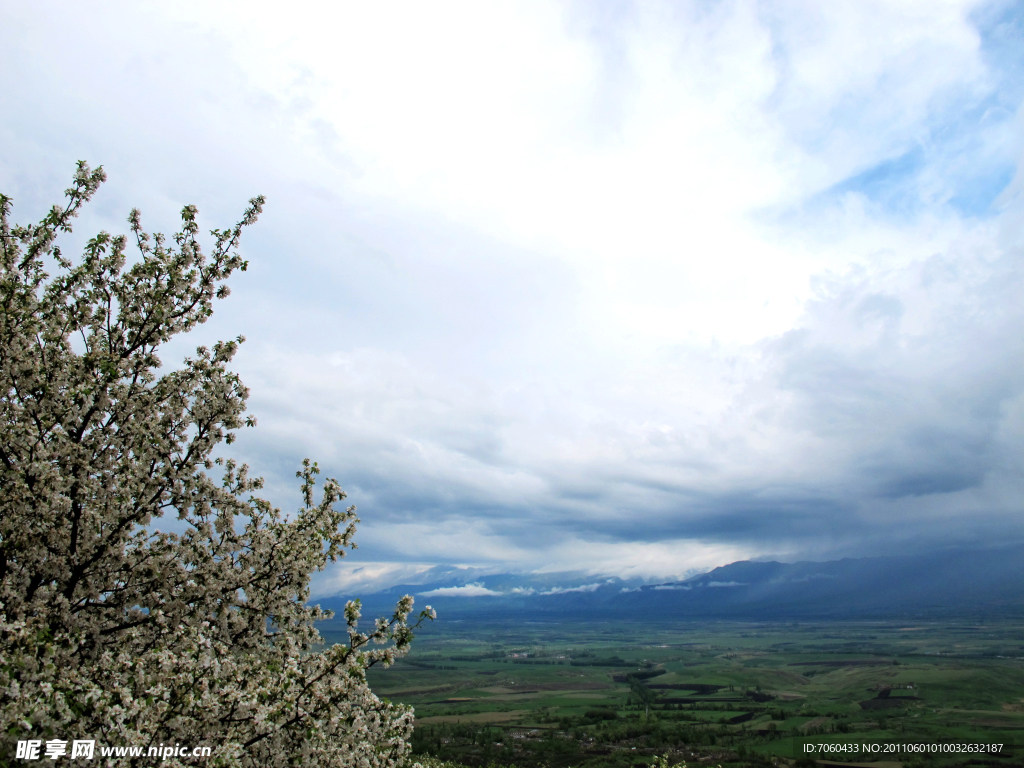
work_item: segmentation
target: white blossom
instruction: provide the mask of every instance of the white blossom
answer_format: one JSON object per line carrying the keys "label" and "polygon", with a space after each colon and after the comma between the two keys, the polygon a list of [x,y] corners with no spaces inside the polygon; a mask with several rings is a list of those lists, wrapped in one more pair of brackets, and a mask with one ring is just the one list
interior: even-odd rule
{"label": "white blossom", "polygon": [[[291,520],[255,494],[263,483],[231,460],[211,459],[213,448],[256,420],[244,413],[248,390],[227,367],[243,338],[199,348],[181,369],[162,372],[158,350],[174,335],[189,331],[212,315],[212,298],[227,296],[226,278],[247,265],[237,251],[242,228],[256,221],[264,200],[255,197],[235,228],[213,231],[209,256],[201,249],[194,206],[182,210],[182,230],[171,238],[144,233],[138,211],[130,215],[131,238],[101,232],[89,241],[80,260],[66,258],[55,242],[106,176],[81,162],[64,207],[55,206],[38,226],[11,226],[11,200],[0,194],[0,377],[3,389],[0,405],[0,762],[11,760],[18,740],[94,739],[101,744],[144,746],[175,743],[213,747],[209,766],[395,766],[407,760],[413,710],[381,700],[367,687],[365,669],[376,663],[389,664],[406,652],[412,637],[412,597],[402,598],[391,617],[360,633],[358,601],[345,607],[349,641],[322,650],[314,623],[330,615],[309,605],[309,575],[354,546],[355,509],[335,506],[346,497],[336,480],[327,479],[315,499],[316,464],[306,460],[298,474],[305,504]],[[185,523],[182,534],[154,532],[152,522],[171,514]],[[130,238],[139,252],[138,260],[125,259]],[[111,757],[120,767],[133,761]]]}

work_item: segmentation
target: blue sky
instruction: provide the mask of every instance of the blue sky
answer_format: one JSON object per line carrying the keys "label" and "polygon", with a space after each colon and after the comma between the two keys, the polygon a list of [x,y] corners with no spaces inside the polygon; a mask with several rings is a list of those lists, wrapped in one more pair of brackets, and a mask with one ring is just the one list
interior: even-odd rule
{"label": "blue sky", "polygon": [[1021,187],[1024,3],[971,1],[368,3],[0,3],[0,189],[15,197],[16,220],[37,218],[61,194],[78,159],[104,165],[110,177],[75,233],[122,229],[129,208],[139,206],[150,229],[172,231],[182,204],[196,203],[208,229],[232,223],[254,193],[268,196],[267,212],[242,245],[252,264],[209,323],[164,359],[211,339],[247,335],[237,362],[260,424],[231,449],[268,479],[268,494],[284,509],[299,503],[293,469],[308,455],[342,483],[362,515],[358,552],[316,582],[322,593],[405,580],[437,564],[665,578],[747,557],[821,558],[1021,541],[1024,536],[1024,267]]}

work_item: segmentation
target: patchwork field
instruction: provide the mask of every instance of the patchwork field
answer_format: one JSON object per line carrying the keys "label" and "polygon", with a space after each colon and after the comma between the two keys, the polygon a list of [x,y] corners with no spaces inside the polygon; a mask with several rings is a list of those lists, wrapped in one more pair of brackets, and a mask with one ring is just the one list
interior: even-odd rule
{"label": "patchwork field", "polygon": [[[418,753],[472,765],[633,766],[667,753],[673,762],[710,762],[723,765],[860,763],[902,765],[1024,765],[1024,700],[1024,628],[1017,624],[901,624],[897,623],[783,624],[700,623],[671,625],[592,623],[512,623],[440,620],[417,636],[412,654],[389,669],[370,669],[371,685],[381,696],[416,707],[417,727],[413,745]],[[935,751],[994,744],[1004,745],[978,753]],[[827,745],[808,753],[804,744]],[[329,624],[324,639],[333,639]]]}

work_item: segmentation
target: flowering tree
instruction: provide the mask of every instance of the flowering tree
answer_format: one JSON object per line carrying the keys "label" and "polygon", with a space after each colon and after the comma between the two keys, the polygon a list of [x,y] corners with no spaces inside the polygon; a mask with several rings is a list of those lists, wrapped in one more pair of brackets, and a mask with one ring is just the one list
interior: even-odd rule
{"label": "flowering tree", "polygon": [[[409,648],[411,597],[401,599],[391,619],[378,619],[370,632],[358,631],[359,602],[346,606],[349,641],[320,651],[314,622],[330,615],[308,605],[309,575],[353,546],[355,510],[335,507],[346,496],[332,478],[323,483],[319,501],[314,496],[317,466],[306,460],[298,473],[305,504],[290,520],[254,494],[263,483],[232,461],[210,460],[215,445],[232,442],[236,429],[256,422],[244,413],[248,391],[227,366],[242,339],[199,348],[180,370],[162,372],[157,350],[174,335],[189,331],[212,315],[212,299],[227,296],[226,278],[247,266],[237,252],[241,229],[256,221],[264,199],[254,198],[238,226],[213,233],[209,255],[201,250],[194,206],[182,210],[182,230],[171,239],[143,232],[138,211],[131,211],[131,238],[101,233],[89,241],[80,260],[67,259],[55,243],[106,176],[81,162],[63,208],[56,205],[37,227],[9,224],[10,198],[0,195],[0,640],[0,763],[14,757],[15,741],[93,739],[102,744],[212,746],[208,765],[392,766],[406,759],[413,712],[375,697],[366,684],[365,671],[373,663],[389,664]],[[153,521],[172,513],[179,534],[156,531]],[[138,248],[138,258],[126,261],[129,239]],[[219,482],[206,474],[218,464]]]}

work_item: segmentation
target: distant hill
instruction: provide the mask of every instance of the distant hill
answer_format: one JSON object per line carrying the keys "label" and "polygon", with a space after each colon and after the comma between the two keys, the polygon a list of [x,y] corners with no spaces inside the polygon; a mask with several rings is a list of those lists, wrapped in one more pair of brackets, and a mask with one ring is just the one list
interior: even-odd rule
{"label": "distant hill", "polygon": [[[600,613],[606,618],[622,617],[673,620],[716,618],[758,620],[810,618],[824,619],[969,616],[994,618],[1024,615],[1024,547],[984,550],[960,550],[901,557],[882,557],[794,563],[739,561],[681,581],[652,584],[575,573],[533,574],[452,575],[423,585],[400,585],[362,597],[367,615],[384,613],[402,594],[414,594],[418,607],[429,603],[449,618],[470,615],[532,614],[538,618],[557,619],[559,615],[578,617]],[[345,597],[332,597],[313,601],[336,610],[345,604]]]}
{"label": "distant hill", "polygon": [[669,584],[642,586],[636,592],[619,595],[613,603],[632,612],[662,612],[681,619],[689,615],[706,617],[741,618],[804,617],[839,618],[990,613],[994,616],[1004,613],[1024,614],[1024,548],[979,551],[961,551],[903,557],[844,559],[838,561],[785,563],[744,561],[733,563],[688,580]]}

